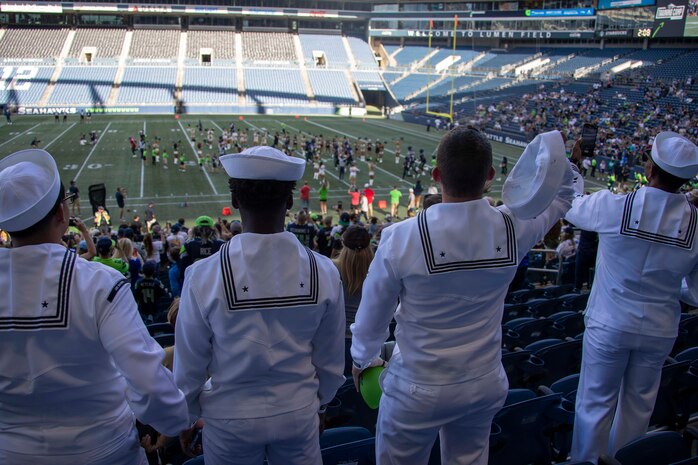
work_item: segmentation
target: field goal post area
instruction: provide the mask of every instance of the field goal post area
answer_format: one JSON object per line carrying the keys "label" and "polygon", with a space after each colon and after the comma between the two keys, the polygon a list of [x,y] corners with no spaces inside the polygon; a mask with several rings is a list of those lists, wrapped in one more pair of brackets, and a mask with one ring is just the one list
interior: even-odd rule
{"label": "field goal post area", "polygon": [[[450,74],[451,85],[451,91],[449,103],[449,113],[431,111],[430,102],[432,82],[439,79],[432,80],[431,74],[433,69],[431,65],[432,43],[432,32],[434,25],[433,19],[429,19],[429,26],[428,42],[429,56],[427,63],[428,74],[426,92],[426,103],[425,114],[446,119],[450,122],[453,122],[453,116],[455,84],[455,73],[457,60],[454,60],[449,64]],[[458,16],[454,14],[453,21],[452,48],[452,58],[456,55],[457,36]],[[444,18],[444,21],[448,21],[449,19]]]}

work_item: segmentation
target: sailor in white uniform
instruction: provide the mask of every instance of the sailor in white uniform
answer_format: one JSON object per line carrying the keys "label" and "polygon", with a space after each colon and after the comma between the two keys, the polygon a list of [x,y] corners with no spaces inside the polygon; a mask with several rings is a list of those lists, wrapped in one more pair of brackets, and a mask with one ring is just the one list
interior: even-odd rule
{"label": "sailor in white uniform", "polygon": [[697,211],[677,189],[698,172],[698,149],[695,144],[675,133],[663,132],[656,136],[646,170],[650,185],[628,195],[615,195],[605,190],[575,199],[566,219],[581,229],[599,232],[599,244],[594,283],[586,311],[586,325],[581,376],[577,394],[572,456],[575,460],[596,462],[600,454],[612,455],[623,446],[646,432],[656,398],[663,364],[671,350],[678,332],[682,278],[686,277],[688,289],[698,290],[698,249],[696,239]]}
{"label": "sailor in white uniform", "polygon": [[[319,414],[343,383],[345,318],[342,287],[337,269],[330,260],[304,247],[293,234],[284,231],[285,213],[292,207],[294,183],[303,176],[305,161],[285,155],[275,148],[259,146],[247,149],[239,154],[222,156],[221,161],[229,176],[233,207],[240,209],[244,231],[227,242],[217,254],[197,262],[187,269],[176,328],[175,379],[186,396],[192,421],[203,417],[203,448],[207,465],[262,464],[265,455],[271,465],[320,465],[319,434]],[[192,435],[181,435],[185,445]]]}
{"label": "sailor in white uniform", "polygon": [[[489,435],[493,416],[503,405],[509,385],[501,361],[501,323],[504,299],[518,264],[531,248],[568,209],[575,194],[575,182],[583,189],[581,178],[565,160],[563,184],[549,207],[532,220],[517,219],[507,207],[493,208],[483,196],[485,185],[495,174],[490,143],[484,135],[473,129],[461,127],[447,133],[440,143],[433,178],[443,187],[443,203],[432,206],[414,218],[385,229],[362,291],[362,300],[352,329],[355,382],[363,369],[376,364],[392,318],[397,320],[396,340],[399,351],[393,354],[389,367],[382,375],[382,389],[377,428],[376,456],[379,464],[423,465],[427,463],[436,435],[440,435],[442,464],[487,464]],[[558,151],[564,158],[564,143],[558,131],[540,136],[540,151]]]}
{"label": "sailor in white uniform", "polygon": [[106,465],[148,464],[137,437],[135,419],[151,425],[164,435],[175,436],[189,425],[184,395],[177,388],[170,372],[161,365],[164,352],[149,335],[141,320],[127,280],[116,270],[81,258],[60,243],[69,221],[68,201],[54,159],[46,151],[33,149],[15,153],[0,161],[0,228],[11,232],[13,249],[0,248],[0,405],[0,462],[4,465],[73,465],[77,464]]}

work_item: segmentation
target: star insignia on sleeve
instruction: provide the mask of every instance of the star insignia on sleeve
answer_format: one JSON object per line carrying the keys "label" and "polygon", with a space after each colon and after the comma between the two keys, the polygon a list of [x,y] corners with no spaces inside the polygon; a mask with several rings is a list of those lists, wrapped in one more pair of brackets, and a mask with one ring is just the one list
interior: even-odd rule
{"label": "star insignia on sleeve", "polygon": [[678,230],[678,234],[681,234],[682,232],[682,230]]}
{"label": "star insignia on sleeve", "polygon": [[501,252],[502,249],[499,245],[496,249],[496,250],[498,253]]}
{"label": "star insignia on sleeve", "polygon": [[636,225],[640,223],[639,222],[638,220],[635,220],[635,223]]}
{"label": "star insignia on sleeve", "polygon": [[301,289],[302,288],[304,287],[304,283],[302,281],[300,284]]}
{"label": "star insignia on sleeve", "polygon": [[48,308],[48,304],[49,305],[47,301],[44,300],[41,304],[42,306],[42,308]]}
{"label": "star insignia on sleeve", "polygon": [[445,255],[445,252],[441,251],[440,254],[440,255],[442,258],[445,257],[446,253]]}
{"label": "star insignia on sleeve", "polygon": [[242,290],[244,291],[242,292],[248,292],[248,288],[247,286],[243,286]]}

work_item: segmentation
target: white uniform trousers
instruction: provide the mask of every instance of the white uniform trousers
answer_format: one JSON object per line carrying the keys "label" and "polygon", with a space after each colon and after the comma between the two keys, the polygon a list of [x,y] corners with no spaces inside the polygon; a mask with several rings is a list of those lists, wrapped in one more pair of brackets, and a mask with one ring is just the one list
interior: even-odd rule
{"label": "white uniform trousers", "polygon": [[386,375],[382,377],[381,384],[383,390],[377,424],[376,453],[378,465],[426,465],[438,433],[440,439],[441,463],[451,465],[486,465],[488,461],[489,438],[493,416],[502,408],[506,398],[508,385],[505,371],[501,366],[479,378],[463,383],[447,385],[419,385],[403,379],[386,370]]}
{"label": "white uniform trousers", "polygon": [[144,451],[141,447],[136,429],[134,425],[126,434],[104,444],[95,444],[95,449],[77,454],[52,454],[46,455],[24,454],[2,450],[2,441],[0,438],[0,464],[7,465],[75,465],[79,464],[100,465],[149,465]]}
{"label": "white uniform trousers", "polygon": [[605,454],[612,456],[623,446],[646,433],[653,410],[661,378],[661,369],[672,348],[675,338],[653,337],[619,331],[595,322],[590,322],[584,336],[582,366],[576,401],[576,410],[571,455],[573,460],[588,461],[596,464],[599,456]]}
{"label": "white uniform trousers", "polygon": [[260,418],[223,420],[204,417],[203,440],[203,448],[206,465],[261,465],[266,457],[270,465],[322,465],[319,437],[318,401],[305,408],[283,414]]}

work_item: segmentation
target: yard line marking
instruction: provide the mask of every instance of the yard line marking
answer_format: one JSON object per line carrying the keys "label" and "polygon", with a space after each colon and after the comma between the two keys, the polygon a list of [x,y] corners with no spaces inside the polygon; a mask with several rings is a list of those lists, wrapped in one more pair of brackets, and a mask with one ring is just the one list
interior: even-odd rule
{"label": "yard line marking", "polygon": [[50,146],[66,133],[69,130],[77,124],[78,123],[72,123],[69,127],[62,132],[55,138],[43,147],[46,149]]}
{"label": "yard line marking", "polygon": [[[142,156],[141,158],[141,162],[140,183],[140,197],[142,198],[144,194],[144,166],[146,162],[147,156],[146,156],[144,160]],[[147,131],[146,133],[147,125],[146,127],[146,122],[144,119],[143,126],[143,131],[144,137],[147,137]]]}
{"label": "yard line marking", "polygon": [[39,123],[11,138],[4,142],[0,143],[0,147],[24,135],[31,131],[40,125],[42,123]]}
{"label": "yard line marking", "polygon": [[[181,120],[177,120],[180,127],[185,136],[186,139],[191,147],[198,164],[201,162],[198,156],[196,148],[190,138],[188,134],[182,124]],[[208,173],[204,167],[201,168],[213,191],[217,196],[218,192],[213,183]]]}
{"label": "yard line marking", "polygon": [[99,144],[100,144],[105,134],[108,130],[112,123],[109,122],[105,129],[102,132],[102,133],[84,161],[77,174],[73,179],[77,181],[84,168]]}

